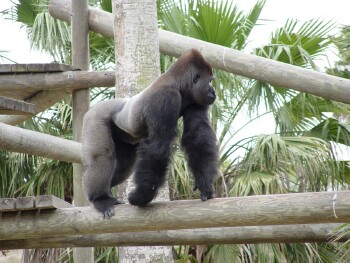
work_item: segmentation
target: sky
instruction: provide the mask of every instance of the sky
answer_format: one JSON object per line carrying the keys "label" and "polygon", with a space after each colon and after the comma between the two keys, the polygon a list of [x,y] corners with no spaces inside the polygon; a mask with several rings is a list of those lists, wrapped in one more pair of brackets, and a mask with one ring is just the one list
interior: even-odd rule
{"label": "sky", "polygon": [[[30,45],[28,40],[26,34],[25,28],[21,28],[21,25],[10,20],[6,19],[2,16],[0,16],[0,51],[7,51],[7,53],[2,53],[0,54],[9,58],[18,63],[48,63],[52,62],[52,58],[48,55],[42,54],[39,52],[30,49]],[[13,6],[10,0],[0,0],[0,12]],[[13,63],[7,60],[1,61],[0,59],[0,63]]]}
{"label": "sky", "polygon": [[[314,18],[333,19],[341,24],[346,24],[350,25],[350,18],[348,6],[348,0],[327,0],[323,1],[317,0],[267,0],[266,5],[260,17],[265,20],[259,22],[264,25],[261,25],[254,30],[251,40],[254,47],[258,46],[267,42],[271,33],[277,28],[283,25],[288,18],[294,18],[302,21],[306,21]],[[30,50],[30,46],[26,36],[25,29],[20,27],[20,25],[0,17],[0,50],[9,52],[5,55],[18,63],[47,63],[52,61],[51,57],[32,50]],[[236,1],[240,9],[248,11],[257,0],[238,0]],[[10,0],[0,0],[0,11],[9,8],[13,5]]]}

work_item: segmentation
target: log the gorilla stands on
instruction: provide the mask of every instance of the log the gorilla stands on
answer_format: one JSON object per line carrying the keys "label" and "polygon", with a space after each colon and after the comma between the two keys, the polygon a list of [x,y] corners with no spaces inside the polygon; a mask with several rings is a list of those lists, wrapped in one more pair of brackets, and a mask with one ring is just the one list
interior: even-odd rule
{"label": "log the gorilla stands on", "polygon": [[[213,199],[213,181],[217,173],[217,162],[218,156],[215,136],[208,122],[207,108],[216,98],[210,83],[212,79],[211,66],[237,74],[346,103],[350,102],[350,80],[343,79],[277,62],[164,31],[159,31],[160,52],[178,57],[185,53],[169,70],[144,91],[130,99],[117,99],[97,104],[87,115],[83,133],[84,147],[79,143],[11,126],[19,123],[29,116],[0,116],[0,149],[36,155],[71,162],[80,163],[84,160],[89,173],[85,180],[87,194],[94,207],[70,207],[53,197],[42,197],[52,202],[43,208],[41,198],[0,199],[0,249],[129,245],[150,245],[240,243],[327,241],[331,239],[330,233],[339,224],[350,220],[350,191],[256,196]],[[114,86],[115,78],[112,72],[68,71],[47,74],[32,74],[29,82],[24,75],[0,74],[0,96],[11,96],[15,90],[36,90],[41,87],[41,91],[26,101],[34,104],[42,102],[47,108],[70,90],[97,86]],[[196,187],[201,191],[201,200],[191,200],[149,203],[154,197],[159,186],[164,183],[165,173],[169,158],[169,147],[174,136],[178,116],[183,116],[185,129],[182,142],[189,156],[196,156],[195,151],[205,152],[207,160],[198,165],[197,157],[189,157],[189,163],[195,178]],[[113,206],[119,202],[110,195],[110,188],[128,177],[134,162],[136,167],[136,189],[128,199],[136,206],[125,205]],[[90,30],[109,36],[113,35],[113,20],[110,14],[90,7],[88,21]],[[51,0],[50,13],[56,18],[70,22],[71,0]],[[203,149],[203,141],[192,142],[198,130],[193,127],[200,123],[199,137],[207,142]],[[158,125],[153,115],[164,117],[165,126]],[[101,168],[106,175],[101,179],[93,175]],[[118,149],[124,149],[128,156],[128,160],[121,158]],[[96,134],[91,132],[91,125],[100,125]],[[160,108],[170,107],[172,112],[159,112]],[[95,147],[93,143],[105,143],[108,147]],[[38,105],[32,112],[39,112],[45,109]],[[100,140],[94,142],[100,135],[100,131],[105,134]],[[176,76],[182,76],[186,71],[189,76],[182,78]],[[136,147],[141,156],[136,158]],[[165,144],[164,152],[158,151]],[[159,146],[159,138],[163,144]],[[116,169],[119,173],[113,174]]]}

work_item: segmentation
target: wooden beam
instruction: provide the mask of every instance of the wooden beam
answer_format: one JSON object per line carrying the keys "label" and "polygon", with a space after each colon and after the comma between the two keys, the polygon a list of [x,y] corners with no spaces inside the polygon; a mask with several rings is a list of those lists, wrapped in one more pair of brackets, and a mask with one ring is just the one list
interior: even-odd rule
{"label": "wooden beam", "polygon": [[[36,113],[42,112],[50,107],[60,100],[70,95],[70,91],[55,90],[51,90],[53,91],[42,91],[38,93],[32,97],[28,99],[27,98],[27,102],[36,105]],[[19,124],[28,119],[32,116],[24,115],[11,116],[7,115],[0,115],[0,122],[11,125],[15,125]]]}
{"label": "wooden beam", "polygon": [[115,83],[115,75],[114,71],[65,71],[67,72],[51,73],[20,74],[0,74],[0,91],[16,91],[25,90],[29,91],[36,90],[61,90],[70,91],[76,89],[80,89],[96,87],[114,87]]}
{"label": "wooden beam", "polygon": [[[69,72],[60,73],[34,74],[28,78],[28,76],[16,75],[16,78],[0,74],[0,91],[5,90],[22,90],[27,88],[32,90],[37,89],[48,89],[38,93],[26,101],[27,103],[31,103],[36,105],[35,115],[36,114],[45,110],[60,100],[70,95],[72,89],[76,89],[105,86],[106,87],[114,86],[115,80],[114,72],[104,71],[93,72],[79,71],[71,71]],[[26,115],[10,116],[0,115],[0,122],[12,125],[18,125],[30,117]]]}
{"label": "wooden beam", "polygon": [[41,195],[35,197],[35,208],[38,209],[51,209],[66,208],[71,207],[73,206],[69,203],[52,195]]}
{"label": "wooden beam", "polygon": [[101,214],[94,209],[89,207],[64,208],[51,211],[41,211],[40,213],[24,212],[20,214],[3,213],[0,222],[0,240],[6,240],[40,238],[75,235],[82,235],[118,232],[133,232],[203,228],[269,225],[306,224],[333,223],[344,223],[350,221],[350,191],[342,191],[338,192],[327,192],[269,195],[211,199],[205,202],[198,200],[191,200],[164,202],[153,202],[144,208],[140,208],[128,205],[119,205],[115,207],[116,215],[109,220],[104,220]]}
{"label": "wooden beam", "polygon": [[27,197],[18,197],[16,200],[16,210],[20,211],[33,210],[35,209],[35,197],[31,196]]}
{"label": "wooden beam", "polygon": [[[159,231],[135,232],[112,233],[93,235],[83,235],[33,239],[4,240],[0,241],[0,250],[43,248],[83,247],[128,246],[153,246],[176,245],[195,245],[228,244],[244,244],[267,243],[298,243],[321,242],[328,242],[332,241],[333,235],[333,230],[342,224],[308,224],[306,225],[289,225],[261,226],[234,227],[218,228],[207,228]],[[350,239],[350,234],[348,234],[338,241],[343,242]]]}
{"label": "wooden beam", "polygon": [[73,69],[70,65],[58,63],[30,63],[28,64],[0,64],[0,74],[7,73],[26,73],[31,72],[29,73],[44,72],[55,72],[70,71]]}
{"label": "wooden beam", "polygon": [[15,127],[2,123],[0,123],[0,149],[10,151],[23,153],[69,162],[81,163],[81,144],[76,142],[64,139],[50,135],[38,132]]}
{"label": "wooden beam", "polygon": [[[89,49],[89,39],[88,10],[88,0],[76,0],[72,2],[72,66],[88,71],[90,62]],[[73,128],[73,137],[74,141],[80,142],[84,115],[89,110],[90,104],[90,100],[89,89],[83,89],[73,90],[72,95],[72,106]],[[74,163],[73,166],[73,182],[74,204],[78,206],[88,206],[89,203],[84,193],[82,184],[83,170],[83,164]],[[94,262],[94,249],[93,248],[77,248],[73,249],[73,256],[74,262],[82,262],[86,263],[90,262]]]}
{"label": "wooden beam", "polygon": [[24,102],[9,98],[1,97],[0,98],[0,114],[17,115],[19,114],[24,115],[33,115],[35,112],[35,105],[33,104]]}
{"label": "wooden beam", "polygon": [[[162,30],[159,30],[159,39],[160,51],[165,54],[178,57],[185,51],[191,48],[195,48],[200,50],[206,59],[214,67],[229,72],[265,82],[275,85],[308,93],[325,98],[334,100],[346,103],[350,103],[350,80],[329,75],[311,70],[264,58],[210,43]],[[109,37],[113,37],[113,21],[112,14],[95,8],[89,8],[89,25],[91,30]],[[70,23],[70,4],[71,0],[51,0],[49,8],[50,14],[54,17]]]}
{"label": "wooden beam", "polygon": [[31,196],[26,197],[10,198],[0,198],[0,213],[13,212],[32,210],[52,209],[73,207],[70,203],[69,203],[52,195],[42,195],[37,197]]}
{"label": "wooden beam", "polygon": [[16,203],[16,199],[14,198],[1,198],[0,201],[0,212],[15,211]]}
{"label": "wooden beam", "polygon": [[[85,70],[89,70],[89,38],[88,15],[88,0],[76,0],[72,2],[72,66]],[[89,89],[83,88],[85,89],[75,89],[72,93],[72,106],[73,128],[73,140],[77,142],[81,142],[81,137],[84,115],[89,110],[90,104],[90,100]],[[73,182],[74,204],[77,206],[88,206],[89,202],[84,193],[82,183],[83,167],[81,163],[73,164]],[[76,259],[79,262],[84,260],[82,259]],[[111,76],[116,74],[113,71]]]}

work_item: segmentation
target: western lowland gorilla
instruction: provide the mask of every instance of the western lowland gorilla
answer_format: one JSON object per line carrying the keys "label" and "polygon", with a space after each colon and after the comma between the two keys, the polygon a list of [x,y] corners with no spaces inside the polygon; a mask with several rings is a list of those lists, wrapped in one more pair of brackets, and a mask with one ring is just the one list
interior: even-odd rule
{"label": "western lowland gorilla", "polygon": [[157,189],[164,184],[168,165],[170,160],[172,144],[176,133],[178,119],[182,116],[184,125],[181,143],[186,154],[189,166],[195,178],[195,184],[194,189],[199,189],[203,201],[214,198],[214,180],[218,173],[218,149],[216,136],[210,124],[208,116],[208,108],[216,98],[215,92],[210,83],[213,79],[212,68],[197,50],[192,49],[184,54],[163,74],[148,87],[140,93],[128,99],[118,98],[98,103],[87,112],[84,119],[82,139],[84,171],[83,184],[87,197],[97,210],[103,213],[105,219],[115,215],[112,206],[121,203],[111,195],[111,188],[123,182],[134,171],[135,188],[128,196],[130,204],[143,207],[153,200],[157,194]]}

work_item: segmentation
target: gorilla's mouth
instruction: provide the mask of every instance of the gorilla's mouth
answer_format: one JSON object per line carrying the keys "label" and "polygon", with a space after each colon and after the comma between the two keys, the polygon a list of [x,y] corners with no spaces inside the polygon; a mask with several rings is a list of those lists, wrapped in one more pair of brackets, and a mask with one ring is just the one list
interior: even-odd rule
{"label": "gorilla's mouth", "polygon": [[213,103],[216,98],[216,95],[215,91],[213,87],[209,87],[207,94],[208,99],[211,100],[212,100]]}

